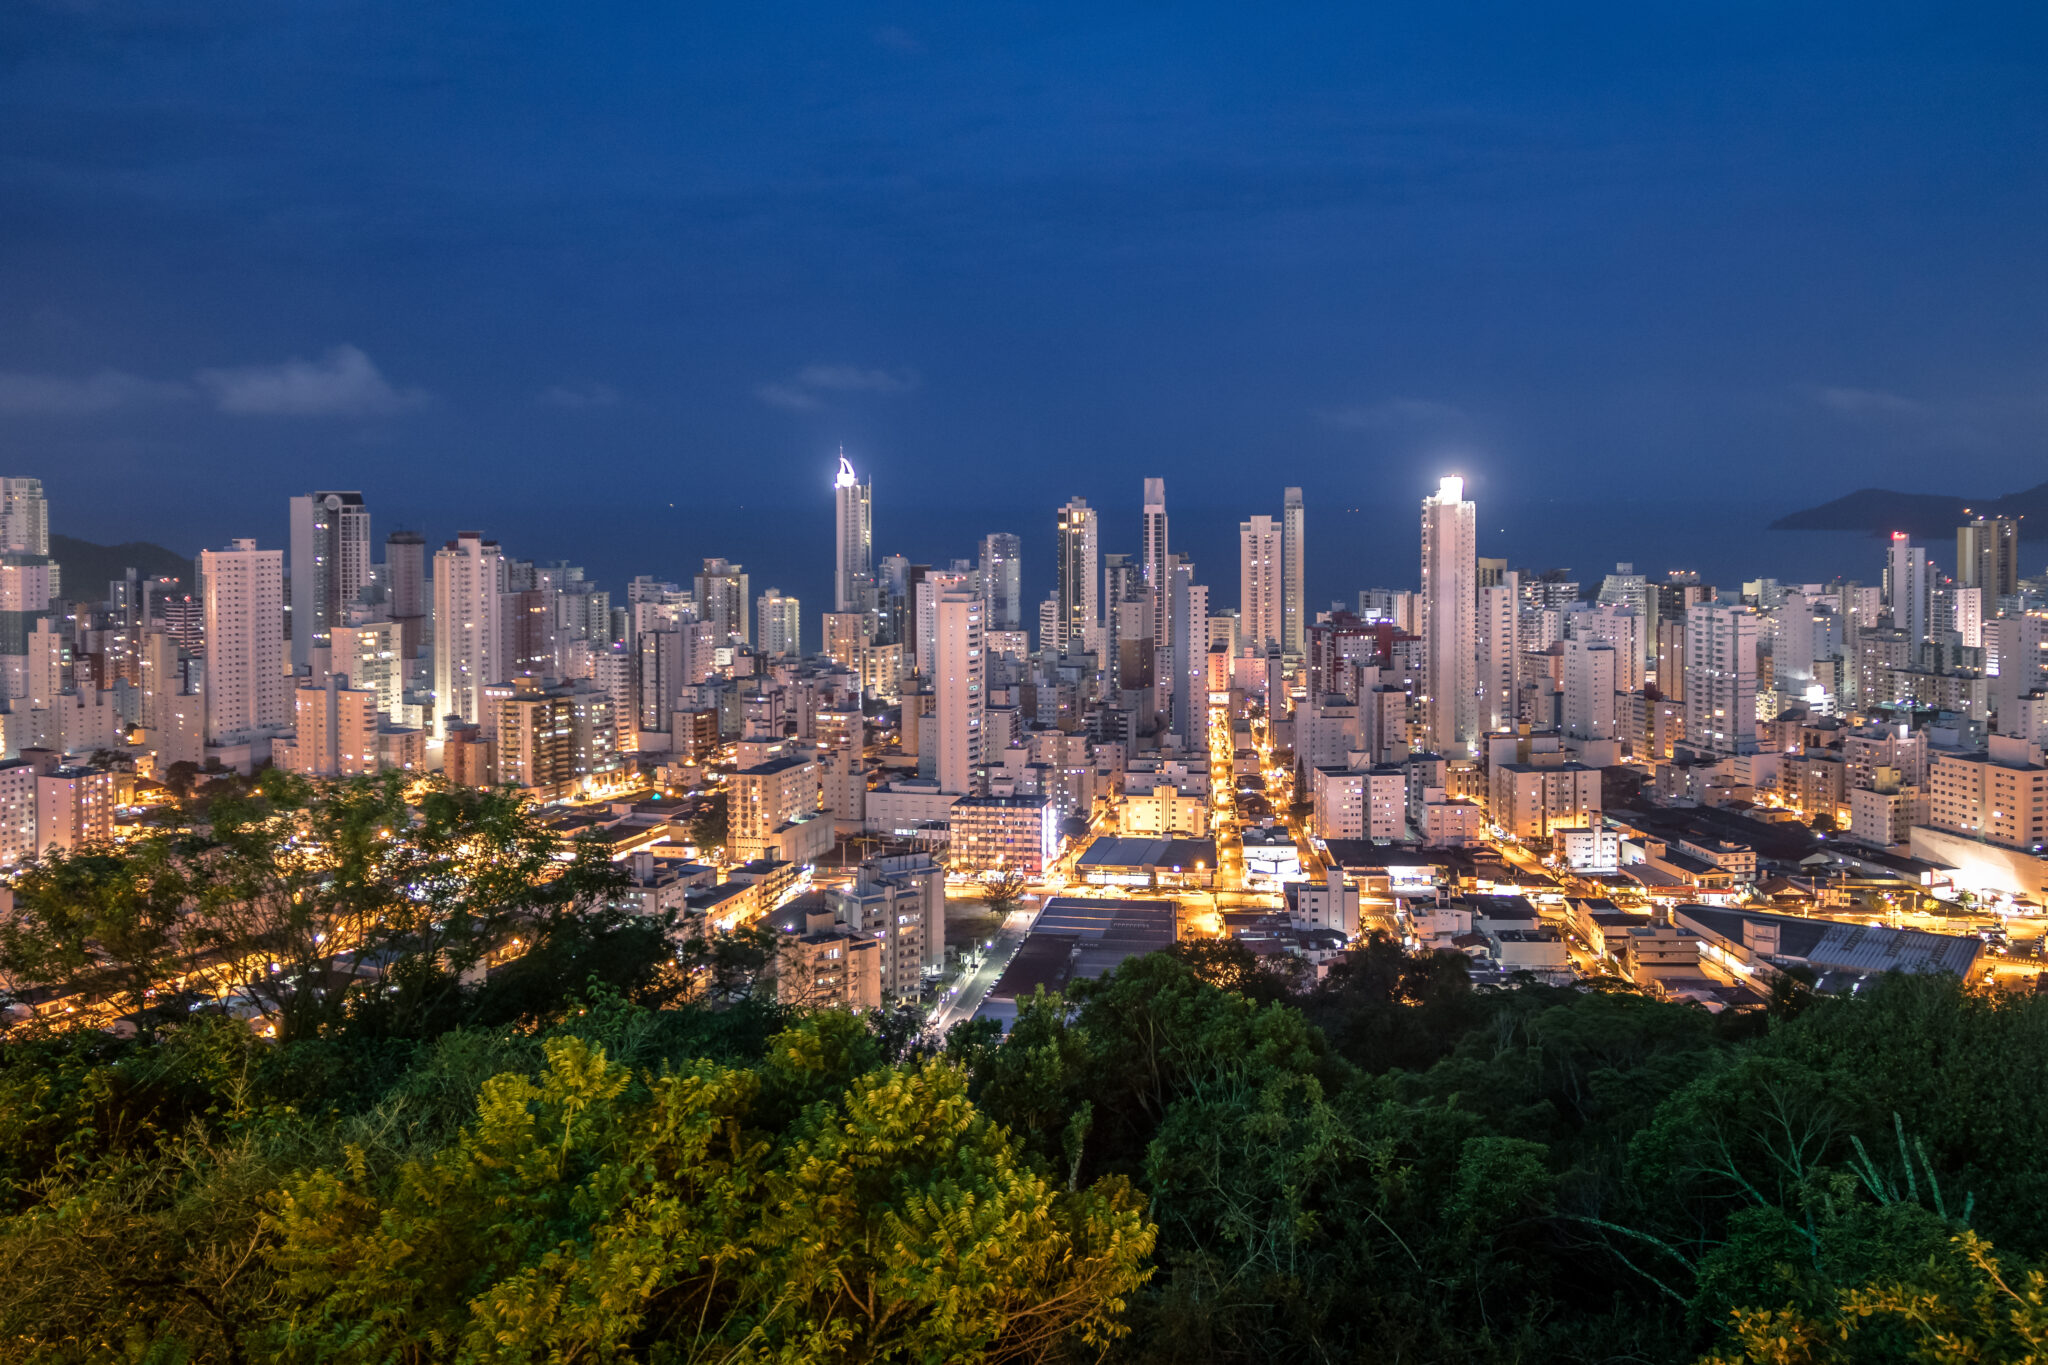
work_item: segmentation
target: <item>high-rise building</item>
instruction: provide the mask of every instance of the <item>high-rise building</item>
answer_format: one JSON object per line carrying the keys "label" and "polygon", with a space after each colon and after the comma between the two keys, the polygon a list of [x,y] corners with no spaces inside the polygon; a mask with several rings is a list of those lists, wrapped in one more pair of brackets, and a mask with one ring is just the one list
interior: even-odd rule
{"label": "high-rise building", "polygon": [[982,537],[979,568],[987,629],[994,631],[1016,631],[1024,628],[1021,588],[1021,540],[1016,534],[992,533]]}
{"label": "high-rise building", "polygon": [[757,640],[762,653],[770,657],[800,657],[800,603],[798,598],[783,595],[779,589],[771,587],[757,600]]}
{"label": "high-rise building", "polygon": [[40,479],[32,477],[0,477],[0,552],[48,556],[49,551],[48,509]]}
{"label": "high-rise building", "polygon": [[404,674],[409,676],[414,672],[424,640],[427,611],[425,539],[419,532],[401,530],[392,533],[386,541],[386,571],[389,617],[400,626],[400,656]]}
{"label": "high-rise building", "polygon": [[1301,487],[1288,486],[1283,492],[1282,613],[1282,650],[1289,659],[1300,659],[1305,653],[1306,628],[1310,623],[1306,612],[1304,583],[1305,557],[1304,541],[1305,514]]}
{"label": "high-rise building", "polygon": [[293,668],[302,670],[310,665],[314,647],[326,644],[331,627],[346,620],[346,609],[372,580],[370,515],[359,491],[316,492],[290,499],[290,553]]}
{"label": "high-rise building", "polygon": [[379,731],[377,694],[347,685],[353,680],[333,672],[322,681],[305,683],[296,689],[295,770],[310,775],[333,778],[375,773],[379,767],[378,741]]}
{"label": "high-rise building", "polygon": [[15,699],[31,696],[28,685],[29,640],[39,623],[51,617],[55,591],[55,565],[44,555],[22,552],[0,553],[0,696]]}
{"label": "high-rise building", "polygon": [[375,713],[390,721],[398,721],[404,713],[405,662],[401,654],[403,633],[400,623],[392,619],[353,625],[336,625],[330,633],[330,672],[347,678],[347,687],[370,692],[375,698]]}
{"label": "high-rise building", "polygon": [[876,610],[872,541],[871,481],[861,481],[841,449],[835,484],[836,517],[835,612]]}
{"label": "high-rise building", "polygon": [[1976,518],[1957,530],[1956,580],[1960,586],[1980,588],[1985,617],[1996,615],[1998,597],[2018,593],[2018,523],[2010,517]]}
{"label": "high-rise building", "polygon": [[1141,564],[1144,585],[1152,591],[1153,624],[1152,635],[1156,663],[1172,645],[1168,554],[1169,527],[1163,478],[1145,478],[1143,486],[1143,514]]}
{"label": "high-rise building", "polygon": [[1421,590],[1419,608],[1426,691],[1427,739],[1432,749],[1447,757],[1470,755],[1479,733],[1476,676],[1477,649],[1476,612],[1476,504],[1465,500],[1462,476],[1444,476],[1437,493],[1423,500],[1421,524]]}
{"label": "high-rise building", "polygon": [[1688,609],[1686,617],[1685,702],[1685,740],[1690,747],[1720,754],[1749,754],[1757,751],[1756,716],[1758,618],[1753,607],[1699,602]]}
{"label": "high-rise building", "polygon": [[1513,570],[1502,570],[1497,582],[1478,588],[1477,644],[1480,727],[1488,733],[1514,727],[1518,719],[1521,655],[1519,632],[1520,603],[1519,575]]}
{"label": "high-rise building", "polygon": [[279,550],[258,550],[255,539],[236,539],[226,549],[201,551],[199,566],[207,656],[205,675],[205,733],[208,744],[234,743],[273,736],[292,725],[293,699],[288,685],[283,628],[284,553]]}
{"label": "high-rise building", "polygon": [[748,644],[752,642],[747,606],[749,599],[749,576],[740,565],[730,563],[722,558],[705,558],[701,572],[695,577],[695,599],[698,605],[699,619],[712,625],[714,636],[720,646],[731,644]]}
{"label": "high-rise building", "polygon": [[1240,523],[1240,642],[1243,653],[1263,656],[1270,647],[1279,647],[1284,633],[1282,584],[1284,555],[1282,524],[1269,516],[1259,515]]}
{"label": "high-rise building", "polygon": [[1208,681],[1207,677],[1208,601],[1207,586],[1195,583],[1193,565],[1178,562],[1170,569],[1168,590],[1173,638],[1182,644],[1174,650],[1171,680],[1172,726],[1187,748],[1205,750],[1208,746],[1207,715]]}
{"label": "high-rise building", "polygon": [[1056,526],[1058,546],[1057,567],[1058,643],[1062,652],[1077,652],[1088,648],[1100,623],[1099,533],[1097,512],[1078,496],[1059,509]]}
{"label": "high-rise building", "polygon": [[506,567],[499,545],[475,532],[462,532],[436,553],[434,563],[434,733],[445,738],[448,717],[459,717],[461,722],[480,725],[486,718],[485,687],[505,679],[508,662],[505,635],[505,615],[500,599],[505,593]]}
{"label": "high-rise building", "polygon": [[1924,548],[1912,545],[1906,532],[1894,532],[1890,540],[1884,582],[1885,605],[1890,612],[1894,628],[1905,630],[1914,646],[1928,639],[1931,579]]}
{"label": "high-rise building", "polygon": [[967,584],[943,589],[936,604],[933,683],[937,729],[937,776],[942,793],[972,795],[978,791],[977,772],[983,762],[981,741],[985,717],[986,686],[982,604],[979,592]]}

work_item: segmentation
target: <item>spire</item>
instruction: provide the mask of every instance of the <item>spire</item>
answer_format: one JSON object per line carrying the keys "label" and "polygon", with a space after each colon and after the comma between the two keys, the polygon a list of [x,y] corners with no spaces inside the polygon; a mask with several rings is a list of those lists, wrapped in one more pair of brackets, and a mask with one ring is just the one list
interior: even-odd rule
{"label": "spire", "polygon": [[835,487],[851,487],[857,483],[857,477],[853,468],[846,456],[842,445],[839,452],[839,461]]}

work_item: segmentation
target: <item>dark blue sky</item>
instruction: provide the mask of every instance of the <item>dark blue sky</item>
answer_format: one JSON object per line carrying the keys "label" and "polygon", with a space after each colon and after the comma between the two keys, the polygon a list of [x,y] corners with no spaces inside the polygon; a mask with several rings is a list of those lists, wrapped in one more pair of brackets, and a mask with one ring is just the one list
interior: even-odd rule
{"label": "dark blue sky", "polygon": [[[1446,466],[1464,468],[1511,558],[1551,558],[1567,503],[1699,500],[1716,524],[1748,525],[1863,484],[1992,493],[2040,481],[2048,422],[2048,11],[2037,4],[1216,6],[419,4],[317,0],[17,0],[0,7],[0,463],[49,483],[57,529],[104,540],[144,534],[188,550],[235,533],[281,538],[286,494],[316,486],[363,487],[386,527],[498,529],[516,553],[680,576],[705,553],[753,557],[757,574],[815,593],[827,570],[797,538],[827,535],[829,456],[840,443],[877,479],[878,551],[964,555],[979,529],[1019,530],[1043,562],[1053,503],[1079,491],[1108,508],[1107,548],[1135,548],[1138,479],[1163,472],[1224,597],[1235,595],[1228,525],[1302,483],[1314,513],[1318,598],[1413,573],[1416,501]],[[765,511],[783,502],[801,519],[797,536],[774,536]]]}

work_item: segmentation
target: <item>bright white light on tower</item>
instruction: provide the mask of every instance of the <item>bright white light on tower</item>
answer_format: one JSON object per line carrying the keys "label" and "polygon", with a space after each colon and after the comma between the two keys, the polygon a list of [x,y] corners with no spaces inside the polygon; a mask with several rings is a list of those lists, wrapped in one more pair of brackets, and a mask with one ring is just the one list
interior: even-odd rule
{"label": "bright white light on tower", "polygon": [[839,457],[839,465],[835,485],[842,488],[854,486],[857,482],[857,477],[854,470],[849,461],[842,451]]}
{"label": "bright white light on tower", "polygon": [[1452,503],[1463,501],[1464,482],[1461,475],[1446,475],[1441,478],[1438,497],[1441,502]]}

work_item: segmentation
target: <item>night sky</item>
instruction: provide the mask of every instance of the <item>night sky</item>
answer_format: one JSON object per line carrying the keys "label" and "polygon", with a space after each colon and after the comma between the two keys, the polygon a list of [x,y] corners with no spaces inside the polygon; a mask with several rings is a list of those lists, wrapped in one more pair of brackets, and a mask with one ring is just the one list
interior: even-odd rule
{"label": "night sky", "polygon": [[1080,492],[1105,509],[1105,549],[1136,549],[1140,478],[1164,473],[1184,537],[1225,603],[1235,599],[1234,522],[1303,484],[1311,508],[1312,600],[1413,577],[1417,501],[1447,468],[1468,474],[1493,551],[1520,561],[1705,560],[1708,572],[1818,571],[1811,540],[1753,532],[1768,517],[1865,485],[1994,494],[2048,478],[2048,7],[2025,5],[1010,6],[353,3],[349,0],[13,0],[0,6],[0,465],[47,482],[56,530],[104,541],[146,536],[187,551],[243,533],[281,544],[290,492],[362,487],[386,529],[495,531],[517,555],[679,578],[716,553],[815,601],[829,575],[829,474],[839,445],[876,481],[877,553],[966,556],[980,530],[1019,531],[1041,585],[1056,502]]}

